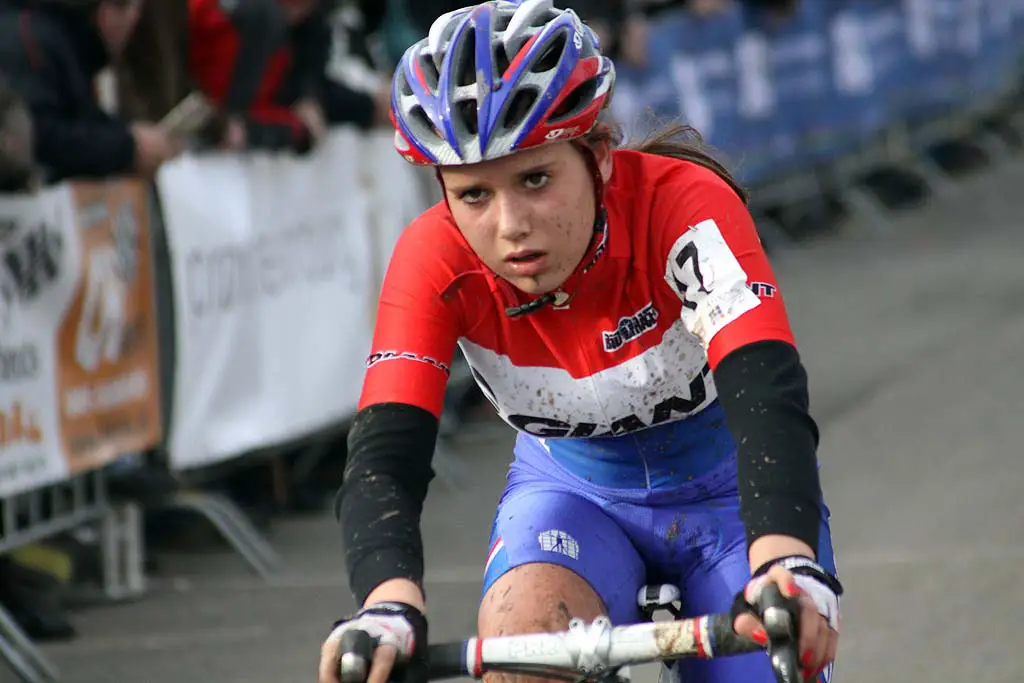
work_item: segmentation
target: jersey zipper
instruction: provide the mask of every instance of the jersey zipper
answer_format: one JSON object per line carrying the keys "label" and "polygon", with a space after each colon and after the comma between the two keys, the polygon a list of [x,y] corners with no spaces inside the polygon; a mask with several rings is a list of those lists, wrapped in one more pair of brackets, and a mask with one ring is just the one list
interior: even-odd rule
{"label": "jersey zipper", "polygon": [[[591,347],[583,337],[577,325],[570,324],[569,327],[573,330],[578,348],[582,351],[592,392],[597,401],[606,422],[610,425],[614,423],[607,413],[605,408],[606,404],[598,389],[597,384],[594,379],[595,372],[591,363],[590,352]],[[652,484],[649,466],[635,437],[630,435],[636,445],[635,451],[644,471],[645,486],[648,491],[652,490]],[[582,282],[574,294],[569,299],[567,303],[571,306],[572,300],[582,296],[585,286]],[[624,291],[623,296],[629,299]]]}

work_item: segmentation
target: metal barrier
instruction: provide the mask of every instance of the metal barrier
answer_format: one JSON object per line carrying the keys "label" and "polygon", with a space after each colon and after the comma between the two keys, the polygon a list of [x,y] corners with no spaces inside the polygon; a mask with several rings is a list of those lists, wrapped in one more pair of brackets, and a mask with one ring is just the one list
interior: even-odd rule
{"label": "metal barrier", "polygon": [[[0,499],[0,554],[107,517],[112,513],[108,502],[102,471],[93,471],[50,486]],[[23,632],[7,611],[0,604],[0,653],[25,683],[45,683],[58,680],[57,670]]]}
{"label": "metal barrier", "polygon": [[[1005,106],[1018,90],[1024,53],[1024,4],[1010,0],[887,2],[876,0],[836,0],[822,3],[798,3],[792,16],[783,19],[738,3],[701,17],[682,10],[667,12],[651,25],[646,67],[620,65],[613,107],[633,137],[641,137],[664,120],[682,120],[695,126],[710,145],[723,154],[741,181],[754,188],[757,203],[797,203],[817,196],[826,182],[841,190],[846,204],[873,230],[888,230],[889,212],[859,181],[866,168],[895,167],[918,178],[932,194],[956,192],[947,172],[924,151],[943,140],[968,136],[994,160],[1006,155],[999,138],[981,131],[976,123],[988,113]],[[758,227],[776,245],[789,242],[784,232],[770,220],[761,220]]]}
{"label": "metal barrier", "polygon": [[[146,585],[143,566],[142,510],[137,504],[115,504],[108,497],[103,470],[95,470],[50,486],[0,499],[0,554],[93,523],[98,523],[102,565],[102,589],[106,598],[115,601],[136,598],[144,593]],[[59,680],[58,670],[24,633],[9,613],[0,604],[0,654],[24,683],[49,683]]]}

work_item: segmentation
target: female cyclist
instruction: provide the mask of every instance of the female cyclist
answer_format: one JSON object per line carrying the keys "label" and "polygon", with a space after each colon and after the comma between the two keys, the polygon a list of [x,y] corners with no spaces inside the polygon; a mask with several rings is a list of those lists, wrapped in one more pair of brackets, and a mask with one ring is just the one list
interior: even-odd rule
{"label": "female cyclist", "polygon": [[[384,683],[395,657],[418,660],[427,641],[420,520],[449,366],[457,343],[499,414],[519,432],[507,487],[496,512],[479,616],[482,636],[565,629],[572,616],[589,620],[606,613],[617,624],[639,620],[637,588],[650,581],[680,585],[688,614],[735,610],[737,632],[764,642],[764,629],[744,605],[769,580],[802,603],[800,648],[805,677],[828,681],[838,639],[839,593],[816,464],[817,429],[808,412],[807,384],[778,288],[740,189],[724,168],[696,149],[662,135],[634,150],[616,149],[614,129],[600,117],[613,89],[614,71],[591,32],[572,11],[553,8],[550,0],[489,1],[439,17],[426,38],[406,51],[393,79],[392,108],[397,150],[410,162],[435,166],[446,200],[425,212],[400,236],[385,278],[360,406],[349,436],[349,461],[338,501],[350,585],[364,608],[337,625],[322,647],[320,682],[336,682],[342,633],[356,628],[381,638],[369,676],[370,683]],[[681,662],[678,674],[688,683],[774,683],[769,659],[758,653],[722,660]]]}

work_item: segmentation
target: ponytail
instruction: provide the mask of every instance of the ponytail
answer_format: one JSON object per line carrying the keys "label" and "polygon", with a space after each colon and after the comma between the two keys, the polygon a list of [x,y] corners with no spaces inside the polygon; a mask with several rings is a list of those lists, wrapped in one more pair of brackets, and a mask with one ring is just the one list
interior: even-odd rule
{"label": "ponytail", "polygon": [[[747,193],[721,162],[717,160],[706,151],[702,138],[696,129],[681,123],[673,123],[649,135],[640,141],[626,145],[625,149],[686,161],[702,166],[713,171],[729,184],[745,204],[748,200]],[[607,120],[600,120],[584,138],[585,142],[591,145],[603,142],[614,148],[620,146],[622,141],[621,131],[617,125]]]}

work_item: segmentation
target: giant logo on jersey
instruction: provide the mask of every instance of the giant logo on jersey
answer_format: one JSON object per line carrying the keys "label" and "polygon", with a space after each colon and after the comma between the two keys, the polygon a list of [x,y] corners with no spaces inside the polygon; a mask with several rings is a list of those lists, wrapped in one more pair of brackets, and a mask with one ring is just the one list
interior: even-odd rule
{"label": "giant logo on jersey", "polygon": [[[519,431],[546,438],[574,437],[579,438],[626,434],[664,423],[682,419],[705,408],[717,397],[704,350],[699,340],[687,332],[681,321],[676,321],[664,334],[660,344],[620,363],[585,376],[574,376],[564,368],[516,366],[510,358],[465,340],[459,342],[480,387],[504,420]],[[588,367],[596,360],[590,359],[580,363]]]}
{"label": "giant logo on jersey", "polygon": [[613,420],[607,425],[599,425],[593,422],[582,422],[574,424],[561,420],[537,416],[519,415],[510,415],[505,419],[516,429],[539,437],[550,438],[579,438],[622,435],[680,419],[696,411],[705,404],[708,393],[705,377],[710,371],[710,367],[706,365],[704,371],[689,382],[689,396],[671,396],[655,404],[651,416],[646,418],[634,413],[626,414]]}

